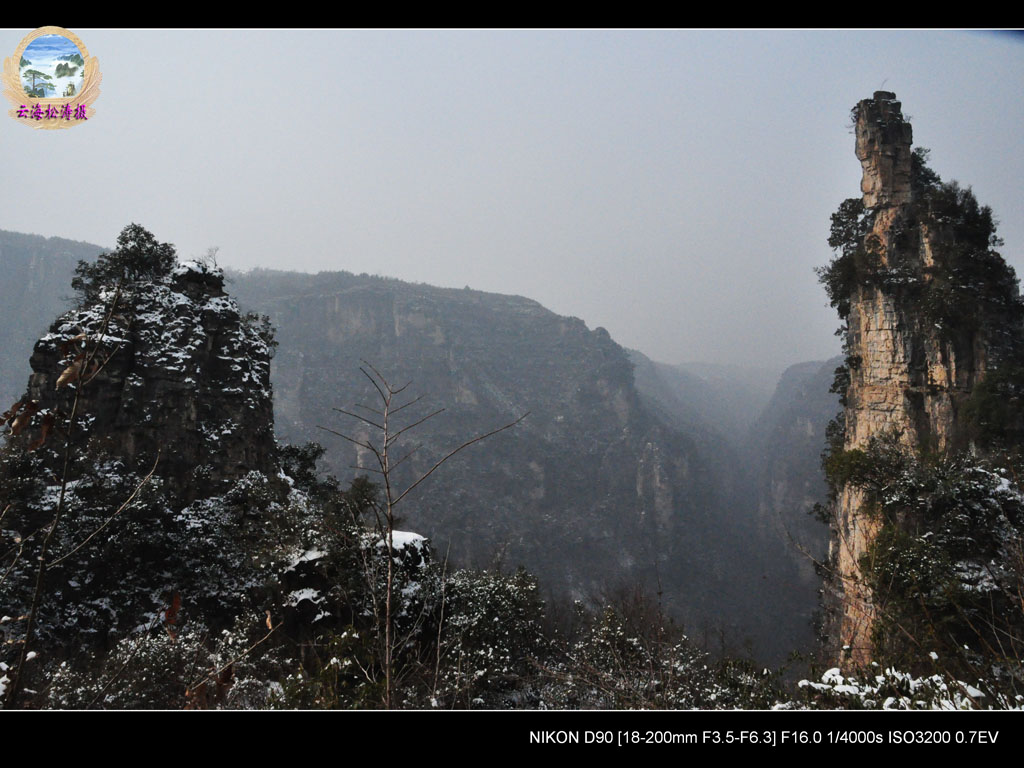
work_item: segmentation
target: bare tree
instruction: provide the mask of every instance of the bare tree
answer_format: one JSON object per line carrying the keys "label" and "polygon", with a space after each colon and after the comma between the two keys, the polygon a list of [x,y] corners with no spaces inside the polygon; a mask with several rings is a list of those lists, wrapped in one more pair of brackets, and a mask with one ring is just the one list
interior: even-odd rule
{"label": "bare tree", "polygon": [[411,385],[411,381],[400,387],[395,387],[373,366],[364,360],[360,370],[373,386],[378,396],[378,408],[361,405],[354,406],[371,415],[365,415],[338,408],[332,409],[354,419],[377,433],[375,438],[359,438],[322,426],[317,426],[370,452],[376,466],[355,466],[351,468],[379,475],[383,490],[383,505],[376,509],[378,529],[384,540],[387,554],[386,583],[383,611],[384,639],[381,656],[385,679],[384,706],[389,709],[393,707],[394,661],[395,651],[401,646],[394,639],[394,536],[396,507],[416,488],[442,465],[465,448],[519,424],[529,413],[524,414],[511,422],[466,441],[437,460],[427,471],[420,474],[403,490],[396,486],[396,469],[410,457],[416,449],[404,453],[399,448],[399,439],[446,410],[442,407],[420,418],[414,418],[399,425],[396,416],[423,399],[422,395],[399,403],[400,397]]}

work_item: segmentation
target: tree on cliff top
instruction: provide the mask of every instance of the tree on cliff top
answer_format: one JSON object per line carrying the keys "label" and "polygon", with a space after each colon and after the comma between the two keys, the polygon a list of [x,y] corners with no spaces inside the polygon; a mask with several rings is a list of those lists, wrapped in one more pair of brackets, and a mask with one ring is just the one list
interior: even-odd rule
{"label": "tree on cliff top", "polygon": [[172,244],[158,242],[154,235],[140,225],[133,223],[124,228],[116,239],[117,247],[113,252],[100,255],[94,263],[79,261],[71,286],[81,295],[83,302],[95,301],[103,287],[115,285],[122,280],[126,283],[159,279],[170,274],[176,263],[176,251]]}

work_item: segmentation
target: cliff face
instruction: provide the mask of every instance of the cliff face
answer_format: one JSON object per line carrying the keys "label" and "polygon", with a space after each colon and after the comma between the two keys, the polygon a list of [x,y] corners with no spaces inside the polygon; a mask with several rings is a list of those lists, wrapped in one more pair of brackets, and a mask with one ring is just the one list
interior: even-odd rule
{"label": "cliff face", "polygon": [[408,435],[408,449],[419,448],[400,468],[403,488],[449,449],[530,411],[521,424],[463,452],[446,464],[398,508],[406,524],[426,535],[458,563],[528,567],[553,593],[591,599],[637,581],[658,590],[671,612],[699,630],[702,624],[725,624],[730,638],[771,637],[768,605],[773,601],[763,550],[749,515],[737,502],[737,461],[722,439],[689,422],[668,420],[639,392],[628,353],[602,329],[589,330],[580,319],[559,316],[528,299],[469,290],[452,290],[342,273],[311,275],[258,271],[235,278],[233,290],[245,304],[271,316],[281,346],[273,362],[278,436],[292,444],[314,439],[327,447],[326,469],[344,480],[358,473],[350,467],[365,463],[353,445],[316,428],[320,425],[351,434],[361,425],[331,409],[375,404],[376,395],[359,369],[365,359],[399,386],[411,380],[410,396],[423,395],[422,414],[441,407],[447,410]]}
{"label": "cliff face", "polygon": [[828,527],[811,514],[816,504],[827,498],[820,459],[826,425],[838,410],[837,398],[828,391],[837,361],[795,364],[782,373],[773,395],[757,419],[743,435],[747,448],[744,458],[749,477],[746,497],[751,508],[751,517],[757,521],[762,550],[771,563],[765,574],[774,587],[777,617],[787,617],[774,628],[780,640],[794,650],[808,651],[816,646],[816,626],[820,623],[822,575],[816,565],[825,560],[829,540]]}
{"label": "cliff face", "polygon": [[[920,298],[937,287],[936,264],[956,243],[956,232],[922,211],[913,188],[914,158],[911,150],[912,132],[893,93],[879,91],[856,106],[856,154],[863,167],[862,201],[869,226],[863,248],[874,260],[873,271],[887,278],[858,284],[850,296],[846,341],[850,378],[846,396],[844,450],[864,449],[872,438],[891,433],[910,450],[945,450],[956,432],[958,411],[986,370],[989,336],[985,323],[953,324],[937,318]],[[862,492],[847,484],[838,492],[838,528],[832,546],[841,586],[840,643],[846,647],[843,658],[857,664],[870,661],[870,637],[875,611],[870,592],[863,587],[858,567],[877,531],[877,523],[866,511]]]}

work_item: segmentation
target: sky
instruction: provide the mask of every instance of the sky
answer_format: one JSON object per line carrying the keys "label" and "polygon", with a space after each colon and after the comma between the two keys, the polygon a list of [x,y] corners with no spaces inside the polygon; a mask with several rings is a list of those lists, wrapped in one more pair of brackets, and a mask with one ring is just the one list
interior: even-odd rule
{"label": "sky", "polygon": [[[775,369],[838,354],[837,321],[813,270],[829,261],[828,218],[843,199],[859,195],[860,169],[848,120],[851,107],[877,90],[894,90],[914,128],[915,145],[931,148],[931,166],[944,178],[968,183],[999,219],[1003,254],[1020,275],[1024,270],[1024,39],[1004,34],[948,31],[390,30],[111,30],[74,28],[104,75],[92,119],[67,131],[33,131],[0,114],[0,228],[110,245],[128,222],[140,223],[188,259],[216,246],[221,267],[365,272],[436,285],[522,295],[610,332],[615,341],[665,362],[705,361]],[[12,56],[28,29],[2,29],[0,56]]]}

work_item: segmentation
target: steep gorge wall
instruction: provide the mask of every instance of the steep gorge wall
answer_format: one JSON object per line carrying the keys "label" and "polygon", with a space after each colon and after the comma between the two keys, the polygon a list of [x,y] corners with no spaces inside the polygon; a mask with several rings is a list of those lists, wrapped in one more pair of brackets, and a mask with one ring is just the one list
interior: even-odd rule
{"label": "steep gorge wall", "polygon": [[332,409],[374,404],[375,393],[359,369],[365,359],[399,385],[411,381],[409,397],[425,396],[416,415],[444,407],[446,411],[409,434],[409,448],[420,447],[396,473],[403,488],[449,449],[529,411],[520,425],[456,456],[410,496],[399,514],[412,526],[461,563],[528,567],[552,593],[587,599],[641,583],[695,634],[707,625],[723,627],[739,649],[745,637],[771,647],[772,658],[780,662],[792,648],[778,642],[781,611],[776,609],[787,585],[779,583],[756,522],[741,501],[741,473],[735,451],[691,409],[693,419],[675,419],[645,395],[628,354],[602,329],[589,330],[580,319],[559,316],[528,299],[469,290],[453,290],[343,273],[312,275],[258,271],[236,278],[233,291],[243,303],[268,313],[278,330],[279,349],[273,365],[278,436],[294,444],[314,439],[326,446],[325,468],[342,479],[350,478],[361,460],[353,446],[317,428],[319,424],[343,432],[360,426]]}

